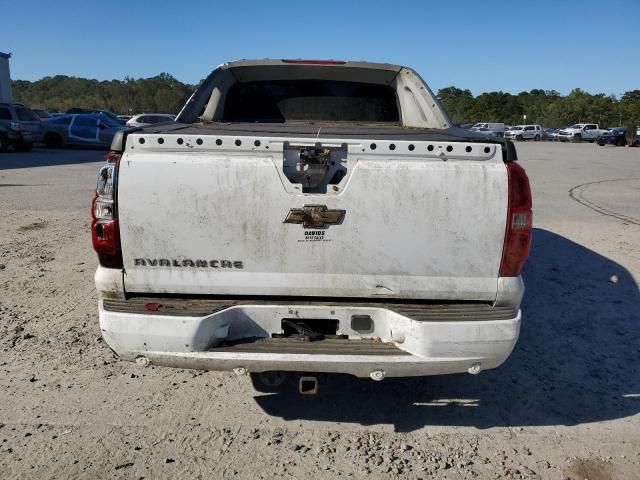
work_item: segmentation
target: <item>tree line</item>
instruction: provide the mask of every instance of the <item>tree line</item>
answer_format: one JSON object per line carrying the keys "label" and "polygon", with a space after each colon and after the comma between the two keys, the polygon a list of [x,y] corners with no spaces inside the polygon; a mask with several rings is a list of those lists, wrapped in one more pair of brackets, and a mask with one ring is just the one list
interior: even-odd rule
{"label": "tree line", "polygon": [[[526,123],[534,123],[546,126],[561,126],[581,122],[595,122],[605,126],[640,125],[640,90],[627,91],[619,97],[600,93],[592,94],[577,88],[565,96],[554,90],[535,89],[515,95],[501,91],[484,93],[474,97],[469,90],[451,86],[438,90],[437,95],[455,123],[502,122],[512,125]],[[184,84],[165,72],[154,77],[137,79],[127,77],[123,80],[102,81],[59,75],[34,81],[14,80],[12,84],[15,101],[34,107],[55,111],[64,111],[72,107],[106,109],[118,114],[132,114],[145,112],[178,113],[197,85]]]}
{"label": "tree line", "polygon": [[14,101],[23,103],[33,108],[40,108],[51,111],[64,111],[73,107],[108,110],[118,114],[129,115],[146,112],[177,114],[197,86],[182,83],[169,74],[162,73],[154,77],[138,79],[127,77],[123,80],[101,81],[60,75],[43,78],[34,82],[21,80],[11,81]]}
{"label": "tree line", "polygon": [[539,124],[548,127],[559,127],[576,123],[591,122],[610,127],[617,126],[640,125],[640,90],[627,91],[617,99],[614,95],[592,94],[577,88],[564,97],[554,90],[535,89],[515,95],[499,91],[484,93],[474,97],[469,90],[464,90],[454,87],[447,87],[438,91],[437,96],[455,123],[500,122],[511,125],[527,123]]}

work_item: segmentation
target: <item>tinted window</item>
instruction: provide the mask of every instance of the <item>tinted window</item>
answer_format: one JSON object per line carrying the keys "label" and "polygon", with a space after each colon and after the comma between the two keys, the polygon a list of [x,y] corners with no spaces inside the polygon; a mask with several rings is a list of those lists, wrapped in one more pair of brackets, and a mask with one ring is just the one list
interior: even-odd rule
{"label": "tinted window", "polygon": [[27,108],[16,108],[16,113],[19,120],[20,121],[38,121],[40,120],[38,116],[31,110]]}
{"label": "tinted window", "polygon": [[528,126],[523,130],[530,131],[536,129],[532,126]]}
{"label": "tinted window", "polygon": [[110,126],[116,126],[121,124],[118,121],[114,120],[109,116],[103,113],[100,114],[100,119],[105,125]]}
{"label": "tinted window", "polygon": [[93,141],[97,140],[98,134],[98,129],[97,127],[98,121],[97,117],[91,116],[77,115],[75,118],[69,128],[69,136],[75,139],[86,141]]}
{"label": "tinted window", "polygon": [[157,115],[150,115],[152,116],[147,116],[147,123],[158,123],[163,122],[172,121],[172,118],[168,117],[169,116]]}
{"label": "tinted window", "polygon": [[49,124],[62,125],[69,125],[72,117],[59,117],[48,121],[47,123]]}
{"label": "tinted window", "polygon": [[7,108],[0,108],[0,120],[12,120],[12,116],[10,110]]}
{"label": "tinted window", "polygon": [[97,111],[98,113],[107,117],[113,122],[117,122],[117,115],[109,111]]}
{"label": "tinted window", "polygon": [[276,123],[299,120],[306,121],[394,122],[399,123],[399,113],[394,89],[388,86],[354,82],[311,80],[283,80],[279,81],[262,81],[239,83],[232,86],[227,95],[222,121],[238,122],[261,122]]}
{"label": "tinted window", "polygon": [[91,117],[77,116],[74,122],[74,126],[81,127],[86,127],[90,126],[92,127],[96,127],[97,123],[97,119]]}

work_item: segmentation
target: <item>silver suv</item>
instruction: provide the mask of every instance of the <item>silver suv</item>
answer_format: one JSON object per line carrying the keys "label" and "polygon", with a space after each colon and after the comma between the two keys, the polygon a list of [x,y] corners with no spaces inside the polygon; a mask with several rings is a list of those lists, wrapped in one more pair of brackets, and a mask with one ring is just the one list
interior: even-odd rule
{"label": "silver suv", "polygon": [[531,140],[540,141],[543,136],[543,128],[539,125],[520,125],[512,127],[505,131],[504,136],[506,139],[525,140]]}
{"label": "silver suv", "polygon": [[6,151],[11,144],[18,151],[29,151],[32,147],[34,142],[41,140],[42,134],[42,129],[39,117],[30,109],[19,103],[0,103],[0,151]]}

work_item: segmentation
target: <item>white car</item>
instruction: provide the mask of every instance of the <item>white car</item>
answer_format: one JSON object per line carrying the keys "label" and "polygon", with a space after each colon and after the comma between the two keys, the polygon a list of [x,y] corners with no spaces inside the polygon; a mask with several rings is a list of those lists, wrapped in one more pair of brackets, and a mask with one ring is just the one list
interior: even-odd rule
{"label": "white car", "polygon": [[496,137],[500,136],[498,133],[492,130],[487,127],[474,127],[470,130],[472,131],[487,135],[488,136],[492,137]]}
{"label": "white car", "polygon": [[539,125],[517,125],[519,126],[514,126],[507,130],[504,135],[506,139],[515,140],[531,140],[538,141],[542,140],[543,134],[543,128]]}
{"label": "white car", "polygon": [[175,115],[165,114],[152,114],[147,113],[143,114],[139,114],[132,117],[125,124],[131,127],[141,127],[159,123],[174,122],[175,120]]}
{"label": "white car", "polygon": [[558,140],[563,141],[568,141],[577,142],[584,141],[595,142],[600,135],[607,131],[607,129],[601,129],[598,124],[592,124],[578,123],[580,124],[575,124],[560,130],[558,134]]}
{"label": "white car", "polygon": [[505,123],[490,123],[486,122],[484,123],[477,123],[472,126],[471,130],[497,137],[503,137],[505,130]]}
{"label": "white car", "polygon": [[500,366],[510,354],[519,336],[524,285],[520,275],[531,243],[532,208],[529,182],[512,143],[455,129],[434,95],[413,69],[395,65],[358,62],[279,60],[236,61],[221,65],[201,84],[179,114],[177,123],[138,130],[125,130],[113,143],[108,164],[101,169],[93,205],[92,236],[100,264],[95,276],[101,332],[107,344],[124,360],[159,366],[233,371],[240,376],[249,373],[256,387],[264,391],[284,385],[285,372],[298,372],[300,393],[314,394],[318,387],[317,373],[341,373],[374,379],[482,371]]}

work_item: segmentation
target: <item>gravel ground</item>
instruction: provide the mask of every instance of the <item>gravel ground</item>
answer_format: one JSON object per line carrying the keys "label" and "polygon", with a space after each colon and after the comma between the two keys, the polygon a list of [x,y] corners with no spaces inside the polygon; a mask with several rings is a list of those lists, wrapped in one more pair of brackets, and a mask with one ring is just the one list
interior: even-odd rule
{"label": "gravel ground", "polygon": [[475,376],[461,375],[415,379],[388,379],[380,383],[334,376],[313,399],[290,394],[258,395],[247,378],[224,373],[137,367],[117,360],[100,338],[93,274],[97,262],[90,246],[88,206],[103,151],[63,150],[0,154],[0,449],[0,469],[3,478],[355,478],[444,478],[448,479],[523,478],[592,480],[637,478],[640,467],[640,233],[640,149],[601,147],[587,144],[520,143],[519,153],[534,188],[535,216],[534,248],[525,272],[526,290],[522,336],[511,358],[501,368]]}

